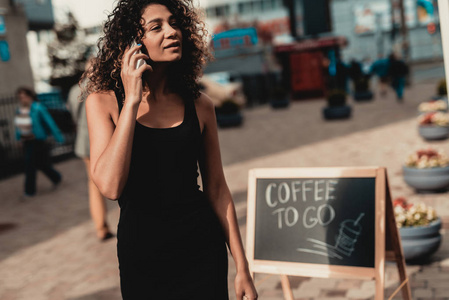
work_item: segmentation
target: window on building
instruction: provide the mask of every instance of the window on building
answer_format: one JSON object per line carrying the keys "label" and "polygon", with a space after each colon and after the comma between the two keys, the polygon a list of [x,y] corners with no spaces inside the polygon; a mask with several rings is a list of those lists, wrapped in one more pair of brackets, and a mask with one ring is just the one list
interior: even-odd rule
{"label": "window on building", "polygon": [[253,0],[252,3],[252,12],[255,13],[262,11],[262,1],[258,0]]}
{"label": "window on building", "polygon": [[239,13],[242,14],[250,14],[253,10],[253,2],[249,1],[245,1],[247,2],[240,2],[238,5]]}
{"label": "window on building", "polygon": [[272,5],[273,9],[281,8],[283,5],[282,0],[270,0],[272,1]]}
{"label": "window on building", "polygon": [[229,15],[230,13],[230,9],[229,5],[221,5],[223,6],[218,6],[214,9],[216,9],[215,14],[218,17],[224,17]]}
{"label": "window on building", "polygon": [[262,10],[265,11],[270,11],[274,8],[273,5],[273,4],[272,0],[263,0],[262,3]]}
{"label": "window on building", "polygon": [[238,13],[242,14],[243,12],[244,14],[244,3],[239,2],[238,4],[238,8],[236,9],[238,9]]}
{"label": "window on building", "polygon": [[217,16],[215,14],[216,9],[215,11],[215,7],[210,7],[206,8],[206,13],[208,17],[213,17]]}

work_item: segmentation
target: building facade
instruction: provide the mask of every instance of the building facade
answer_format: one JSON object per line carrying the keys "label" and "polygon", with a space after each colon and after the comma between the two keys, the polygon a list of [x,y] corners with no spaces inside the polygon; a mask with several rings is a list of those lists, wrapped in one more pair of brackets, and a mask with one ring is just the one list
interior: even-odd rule
{"label": "building facade", "polygon": [[[379,57],[385,57],[393,50],[400,53],[402,40],[399,32],[400,16],[397,0],[329,0],[329,6],[331,18],[331,34],[346,37],[349,45],[342,51],[342,58],[346,60],[355,59],[359,60],[367,58],[373,60]],[[202,0],[201,5],[206,9],[207,23],[211,32],[217,33],[226,29],[228,24],[234,24],[243,21],[248,22],[256,22],[264,28],[269,28],[273,33],[275,43],[289,41],[289,21],[288,12],[282,0]],[[408,33],[408,41],[410,50],[409,57],[411,61],[434,60],[439,60],[443,58],[437,4],[435,0],[404,0],[404,10]],[[303,0],[295,0],[297,31],[299,38],[304,37],[303,10]],[[429,33],[429,26],[436,28],[435,32]]]}

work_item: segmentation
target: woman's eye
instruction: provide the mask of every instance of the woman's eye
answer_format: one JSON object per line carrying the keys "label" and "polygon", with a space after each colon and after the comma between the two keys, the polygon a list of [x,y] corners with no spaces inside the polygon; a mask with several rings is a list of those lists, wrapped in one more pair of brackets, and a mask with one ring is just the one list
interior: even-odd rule
{"label": "woman's eye", "polygon": [[175,22],[170,24],[172,28],[173,27],[177,27],[179,25],[177,24],[179,23]]}
{"label": "woman's eye", "polygon": [[157,30],[161,28],[160,26],[155,26],[151,28],[152,32],[154,30]]}

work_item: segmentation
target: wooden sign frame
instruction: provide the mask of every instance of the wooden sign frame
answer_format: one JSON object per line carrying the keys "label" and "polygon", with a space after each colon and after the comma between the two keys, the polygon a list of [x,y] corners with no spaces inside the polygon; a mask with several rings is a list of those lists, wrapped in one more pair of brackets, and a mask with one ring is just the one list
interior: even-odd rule
{"label": "wooden sign frame", "polygon": [[[247,219],[247,232],[246,251],[250,269],[252,273],[281,274],[281,280],[286,300],[293,300],[293,295],[289,283],[287,275],[310,277],[333,278],[350,278],[370,280],[376,280],[376,300],[384,300],[385,268],[385,260],[396,260],[402,284],[394,294],[402,289],[403,299],[411,299],[411,293],[405,269],[405,262],[399,236],[394,217],[392,202],[385,168],[375,167],[333,167],[331,168],[282,168],[252,169],[249,173]],[[375,178],[375,225],[375,256],[374,268],[332,265],[278,261],[259,260],[254,258],[255,246],[256,198],[257,179],[265,179],[296,178]],[[390,239],[386,242],[386,230]]]}

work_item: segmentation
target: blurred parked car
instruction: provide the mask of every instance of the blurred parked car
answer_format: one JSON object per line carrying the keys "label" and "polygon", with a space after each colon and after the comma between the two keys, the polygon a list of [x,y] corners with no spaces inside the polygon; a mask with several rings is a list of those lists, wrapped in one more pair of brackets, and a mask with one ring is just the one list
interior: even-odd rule
{"label": "blurred parked car", "polygon": [[204,74],[202,78],[199,81],[201,91],[208,95],[212,100],[215,106],[220,108],[224,101],[231,99],[240,107],[244,107],[247,101],[245,96],[243,92],[243,84],[235,80],[236,76],[229,72],[218,72],[214,73]]}

